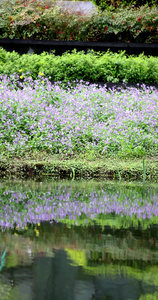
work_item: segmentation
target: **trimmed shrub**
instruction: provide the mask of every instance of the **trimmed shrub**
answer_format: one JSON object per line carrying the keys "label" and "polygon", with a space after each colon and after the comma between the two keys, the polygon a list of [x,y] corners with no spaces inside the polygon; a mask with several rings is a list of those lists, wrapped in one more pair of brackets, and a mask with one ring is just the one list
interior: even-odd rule
{"label": "trimmed shrub", "polygon": [[29,77],[35,79],[44,77],[48,78],[52,81],[65,81],[65,82],[77,80],[82,80],[90,82],[111,82],[115,83],[119,82],[136,83],[158,83],[158,57],[148,57],[142,54],[138,56],[127,56],[124,50],[118,54],[119,53],[113,53],[108,51],[104,53],[96,52],[92,51],[86,54],[83,51],[79,52],[73,49],[72,53],[66,52],[61,56],[57,56],[53,53],[49,55],[46,51],[40,55],[34,54],[24,54],[20,56],[14,51],[11,53],[5,51],[4,49],[0,48],[0,73],[9,76],[16,74],[22,81]]}

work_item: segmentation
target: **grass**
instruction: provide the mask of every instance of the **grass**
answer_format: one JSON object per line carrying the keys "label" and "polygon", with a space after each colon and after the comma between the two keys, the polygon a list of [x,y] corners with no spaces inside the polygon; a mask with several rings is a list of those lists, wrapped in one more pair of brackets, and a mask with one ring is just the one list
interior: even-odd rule
{"label": "grass", "polygon": [[146,168],[145,174],[143,167],[143,158],[128,158],[124,159],[112,158],[94,158],[93,160],[89,160],[88,157],[80,158],[82,157],[78,156],[69,159],[63,157],[59,155],[48,155],[37,153],[36,156],[30,156],[23,158],[19,158],[15,157],[8,159],[4,159],[0,161],[0,171],[1,177],[17,176],[18,177],[31,177],[36,176],[40,177],[47,176],[52,176],[60,178],[64,177],[73,179],[80,178],[85,178],[89,179],[91,178],[110,179],[129,180],[127,179],[138,180],[149,180],[158,181],[158,157],[152,158],[148,158],[145,160]]}

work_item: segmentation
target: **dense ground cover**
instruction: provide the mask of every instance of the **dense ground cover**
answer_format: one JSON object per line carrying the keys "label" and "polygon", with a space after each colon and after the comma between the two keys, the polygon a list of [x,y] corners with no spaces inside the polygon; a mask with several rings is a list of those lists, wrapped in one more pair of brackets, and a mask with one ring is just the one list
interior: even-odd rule
{"label": "dense ground cover", "polygon": [[158,83],[158,57],[146,56],[142,54],[138,56],[133,55],[129,56],[124,52],[118,53],[113,53],[109,51],[103,53],[91,51],[85,54],[84,51],[78,52],[74,49],[71,53],[67,52],[60,56],[56,56],[53,52],[50,54],[44,51],[41,55],[35,54],[24,54],[20,56],[16,51],[8,52],[1,48],[0,49],[0,74],[4,74],[9,76],[15,73],[21,77],[18,78],[22,81],[31,76],[34,79],[38,79],[40,75],[48,78],[52,81],[72,81],[77,79],[92,82],[111,82],[115,83],[119,82],[140,83]]}
{"label": "dense ground cover", "polygon": [[53,154],[61,154],[65,156],[79,154],[110,156],[114,155],[118,157],[134,157],[157,156],[158,152],[158,93],[156,89],[143,86],[141,91],[136,88],[115,90],[107,91],[105,86],[99,88],[95,85],[85,85],[80,82],[73,88],[68,86],[65,90],[59,83],[51,84],[48,79],[41,79],[39,74],[39,79],[34,81],[30,78],[26,79],[21,83],[16,76],[7,77],[1,75],[0,92],[0,141],[1,157],[8,155],[15,155],[20,156],[30,152],[43,151]]}
{"label": "dense ground cover", "polygon": [[87,15],[85,14],[72,12],[57,6],[56,2],[51,2],[47,3],[42,1],[28,1],[24,3],[21,1],[16,1],[15,4],[11,1],[3,0],[0,4],[0,14],[1,18],[0,23],[0,38],[21,39],[52,40],[65,40],[69,41],[73,40],[78,41],[90,41],[135,42],[152,43],[158,41],[158,7],[153,7],[143,6],[139,8],[129,7],[116,9],[118,11],[107,11],[95,13],[91,15]]}

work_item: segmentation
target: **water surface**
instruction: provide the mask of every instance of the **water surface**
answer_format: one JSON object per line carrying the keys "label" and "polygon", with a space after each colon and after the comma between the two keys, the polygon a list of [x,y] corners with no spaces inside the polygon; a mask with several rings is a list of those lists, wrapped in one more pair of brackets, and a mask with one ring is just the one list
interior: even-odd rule
{"label": "water surface", "polygon": [[60,299],[71,300],[96,300],[109,299],[130,300],[158,299],[158,231],[157,212],[158,188],[153,184],[114,182],[76,181],[54,181],[50,180],[36,181],[11,181],[7,182],[3,179],[0,183],[1,214],[0,251],[1,256],[0,267],[0,293],[2,299],[11,300],[15,299],[44,300]]}

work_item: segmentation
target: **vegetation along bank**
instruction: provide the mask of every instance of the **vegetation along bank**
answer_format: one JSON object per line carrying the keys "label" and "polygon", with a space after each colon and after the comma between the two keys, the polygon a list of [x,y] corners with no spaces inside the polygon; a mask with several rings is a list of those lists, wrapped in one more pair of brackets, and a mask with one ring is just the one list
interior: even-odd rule
{"label": "vegetation along bank", "polygon": [[[93,51],[86,54],[75,50],[71,53],[66,53],[59,57],[45,52],[40,55],[30,54],[19,55],[15,52],[7,52],[1,48],[0,53],[0,176],[34,176],[53,175],[57,177],[69,176],[73,179],[77,177],[95,177],[127,179],[158,180],[158,90],[153,87],[148,88],[143,84],[158,84],[158,57],[148,57],[142,54],[138,56],[128,56],[125,52],[117,53],[108,52],[104,53],[97,53]],[[108,9],[105,1],[94,1],[99,7],[98,11],[93,14],[73,13],[58,6],[56,2],[50,1],[46,3],[39,1],[11,1],[5,0],[0,2],[0,38],[66,41],[121,42],[156,43],[158,39],[158,17],[156,1],[150,1],[150,6],[140,6],[139,1],[135,1],[135,7],[131,6],[132,2],[128,1],[129,6],[123,1],[121,6],[118,1]],[[98,82],[125,83],[142,84],[141,89],[135,88],[124,88],[107,90],[105,86],[99,87],[94,83]]]}
{"label": "vegetation along bank", "polygon": [[143,84],[141,89],[135,88],[124,88],[107,90],[104,86],[98,88],[96,84],[91,85],[87,82],[80,81],[76,81],[74,86],[71,82],[65,86],[60,83],[52,83],[40,73],[34,81],[31,76],[25,78],[24,75],[14,74],[9,76],[1,75],[0,88],[0,172],[1,176],[16,175],[20,176],[49,175],[53,175],[57,177],[62,177],[67,176],[73,178],[80,177],[91,178],[89,177],[129,178],[145,180],[148,179],[158,180],[158,90],[152,87],[148,88]]}

